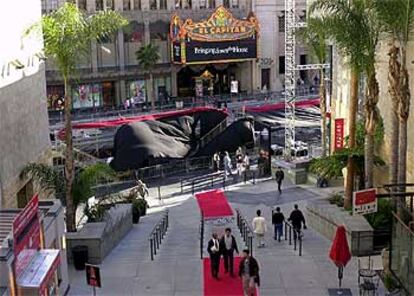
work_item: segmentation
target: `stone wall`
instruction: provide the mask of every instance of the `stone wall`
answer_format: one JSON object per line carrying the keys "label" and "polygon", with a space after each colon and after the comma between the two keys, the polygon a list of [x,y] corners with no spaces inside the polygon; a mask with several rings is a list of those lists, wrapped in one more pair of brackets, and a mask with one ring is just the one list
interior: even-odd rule
{"label": "stone wall", "polygon": [[[0,48],[0,66],[3,70],[0,81],[0,207],[9,208],[17,206],[16,194],[26,183],[18,178],[22,169],[27,163],[37,161],[49,147],[49,137],[48,118],[46,102],[46,84],[44,66],[44,62],[38,58],[43,46],[41,35],[32,35],[23,37],[23,33],[31,25],[41,19],[41,5],[40,0],[32,1],[16,0],[8,3],[0,3],[0,9],[9,11],[0,20],[0,26],[7,29],[8,34],[7,42],[3,42]],[[13,65],[12,61],[21,63],[19,67]],[[20,7],[25,7],[24,11]]]}
{"label": "stone wall", "polygon": [[67,233],[67,256],[69,262],[73,262],[72,249],[76,246],[87,246],[89,258],[88,263],[95,264],[100,264],[109,253],[129,231],[132,227],[132,208],[131,204],[119,204],[110,209],[105,216],[104,222],[88,223],[80,230],[75,233]]}
{"label": "stone wall", "polygon": [[313,201],[308,201],[306,209],[306,217],[308,226],[317,231],[329,240],[333,240],[336,230],[339,225],[344,225],[347,231],[347,236],[352,255],[356,256],[361,255],[368,255],[373,253],[373,240],[374,230],[369,224],[363,216],[353,216],[343,209],[331,204],[325,200],[311,200]]}

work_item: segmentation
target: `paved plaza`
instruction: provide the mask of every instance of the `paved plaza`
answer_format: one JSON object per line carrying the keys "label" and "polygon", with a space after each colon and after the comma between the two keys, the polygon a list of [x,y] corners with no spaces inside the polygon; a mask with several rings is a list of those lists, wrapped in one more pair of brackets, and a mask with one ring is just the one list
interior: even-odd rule
{"label": "paved plaza", "polygon": [[[203,295],[203,284],[202,263],[200,259],[199,238],[200,214],[196,200],[189,194],[182,195],[174,193],[177,183],[164,190],[165,198],[162,203],[156,198],[151,198],[149,214],[140,220],[120,243],[105,259],[101,266],[102,288],[97,290],[97,295],[143,295],[162,296],[173,295],[192,296]],[[281,196],[276,191],[276,183],[271,180],[261,180],[254,185],[250,184],[233,185],[227,188],[226,194],[233,209],[239,208],[248,221],[252,220],[257,209],[261,209],[268,222],[268,231],[266,237],[267,246],[263,248],[254,248],[254,256],[259,260],[261,280],[260,296],[321,296],[328,295],[328,288],[338,287],[337,269],[328,257],[330,242],[309,228],[304,232],[303,247],[303,255],[299,256],[287,241],[277,242],[272,239],[273,228],[270,219],[272,207],[279,205],[287,217],[296,202],[303,210],[307,200],[318,198],[328,194],[331,189],[319,189],[303,186],[287,185]],[[148,236],[165,207],[169,209],[170,219],[170,226],[167,234],[154,261],[150,261]],[[72,266],[70,271],[71,287],[69,295],[91,295],[92,291],[86,284],[84,271],[75,271]],[[343,287],[351,289],[353,295],[358,295],[357,268],[357,259],[353,258],[344,271]],[[233,225],[233,232],[237,238],[240,250],[244,247],[237,226]],[[155,196],[156,189],[151,189],[151,195]],[[206,242],[211,233],[206,233]]]}

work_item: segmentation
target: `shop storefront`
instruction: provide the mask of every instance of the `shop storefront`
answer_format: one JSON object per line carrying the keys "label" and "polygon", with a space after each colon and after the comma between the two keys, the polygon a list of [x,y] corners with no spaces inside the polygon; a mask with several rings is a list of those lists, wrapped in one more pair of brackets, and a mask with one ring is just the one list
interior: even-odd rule
{"label": "shop storefront", "polygon": [[109,81],[108,82],[84,84],[80,84],[72,88],[72,95],[73,107],[74,109],[85,108],[89,108],[109,106],[115,106],[115,87],[113,82]]}
{"label": "shop storefront", "polygon": [[208,19],[200,22],[194,22],[190,19],[183,20],[177,15],[172,16],[170,25],[171,57],[174,64],[186,65],[178,72],[177,79],[178,96],[204,96],[220,94],[230,94],[232,87],[237,84],[237,89],[252,90],[252,79],[251,74],[246,74],[252,72],[252,62],[258,58],[259,22],[253,13],[249,14],[246,19],[235,19],[230,11],[220,5]]}

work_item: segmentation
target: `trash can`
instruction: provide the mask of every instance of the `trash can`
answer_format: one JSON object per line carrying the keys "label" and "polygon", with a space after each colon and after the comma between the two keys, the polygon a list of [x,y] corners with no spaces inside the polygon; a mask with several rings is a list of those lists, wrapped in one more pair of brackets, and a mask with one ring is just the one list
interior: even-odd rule
{"label": "trash can", "polygon": [[72,250],[73,260],[75,269],[78,270],[84,270],[85,268],[85,263],[89,262],[88,261],[88,247],[86,246],[75,246]]}

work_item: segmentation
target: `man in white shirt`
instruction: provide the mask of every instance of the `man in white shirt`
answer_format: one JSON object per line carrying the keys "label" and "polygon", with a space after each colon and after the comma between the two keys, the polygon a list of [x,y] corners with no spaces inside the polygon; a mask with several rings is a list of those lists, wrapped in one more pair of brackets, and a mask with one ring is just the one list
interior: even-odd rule
{"label": "man in white shirt", "polygon": [[252,224],[253,228],[253,232],[255,233],[258,245],[258,247],[264,247],[265,245],[264,240],[264,236],[267,230],[266,222],[264,217],[261,216],[261,210],[257,210],[257,216],[253,219]]}
{"label": "man in white shirt", "polygon": [[220,263],[220,244],[217,233],[213,233],[211,238],[208,243],[207,250],[210,256],[210,260],[212,277],[218,280],[219,267]]}

